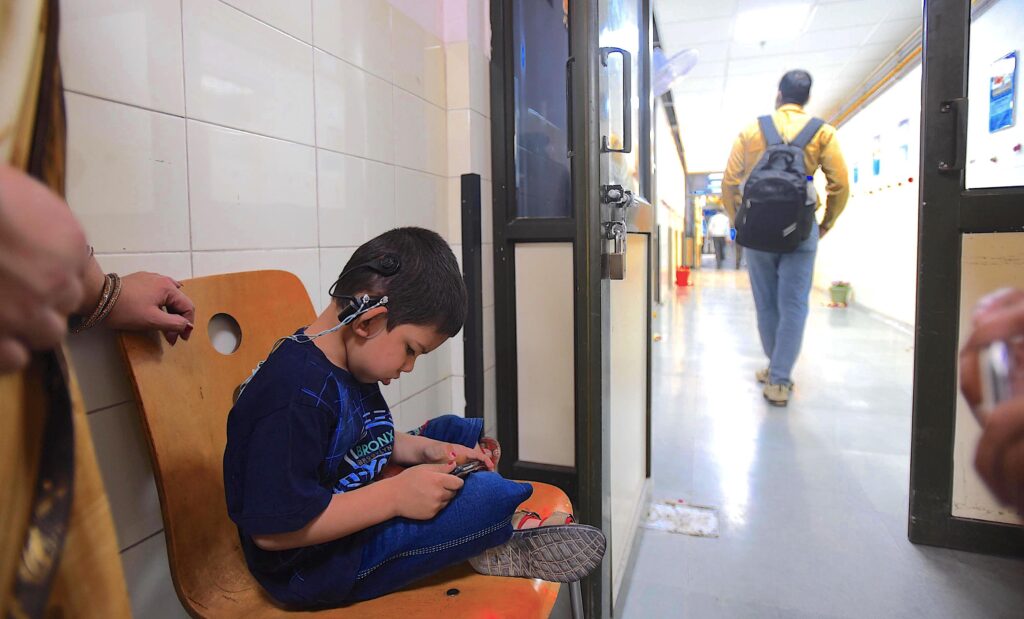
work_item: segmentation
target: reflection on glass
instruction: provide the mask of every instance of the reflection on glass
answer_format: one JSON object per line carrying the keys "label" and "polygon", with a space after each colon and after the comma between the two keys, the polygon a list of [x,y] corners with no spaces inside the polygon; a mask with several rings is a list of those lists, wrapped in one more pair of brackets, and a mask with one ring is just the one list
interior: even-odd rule
{"label": "reflection on glass", "polygon": [[531,0],[513,3],[514,76],[516,207],[518,217],[550,218],[572,216],[570,169],[567,154],[567,113],[565,64],[569,54],[567,0]]}
{"label": "reflection on glass", "polygon": [[971,23],[968,74],[968,121],[966,183],[967,188],[1024,186],[1024,132],[1017,111],[1020,87],[1019,80],[1021,52],[1024,47],[1024,3],[1012,0],[1000,0],[973,15]]}
{"label": "reflection on glass", "polygon": [[[631,132],[633,147],[631,153],[612,153],[602,156],[608,159],[606,168],[602,168],[603,182],[620,185],[639,194],[639,96],[638,92],[640,49],[640,3],[636,0],[601,0],[598,8],[600,19],[599,43],[601,47],[615,47],[627,50],[632,56],[631,79],[629,98],[632,114]],[[623,78],[622,55],[616,54],[609,57],[607,68],[602,66],[601,117],[601,134],[608,137],[611,148],[621,148],[626,129],[623,125]]]}

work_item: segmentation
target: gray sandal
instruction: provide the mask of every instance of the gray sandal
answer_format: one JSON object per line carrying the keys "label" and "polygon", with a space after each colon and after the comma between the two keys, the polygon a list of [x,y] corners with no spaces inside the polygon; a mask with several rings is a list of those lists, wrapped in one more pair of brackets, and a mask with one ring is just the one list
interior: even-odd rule
{"label": "gray sandal", "polygon": [[469,561],[472,567],[481,574],[507,577],[534,578],[555,582],[575,582],[586,576],[599,565],[605,553],[607,541],[601,530],[593,526],[576,524],[565,524],[515,530],[510,540],[504,544],[491,548]]}

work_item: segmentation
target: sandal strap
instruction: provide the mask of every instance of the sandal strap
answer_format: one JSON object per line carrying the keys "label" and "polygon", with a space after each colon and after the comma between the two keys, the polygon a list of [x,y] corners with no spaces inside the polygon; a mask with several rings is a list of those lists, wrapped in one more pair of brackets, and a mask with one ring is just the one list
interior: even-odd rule
{"label": "sandal strap", "polygon": [[537,513],[532,511],[524,510],[520,510],[517,512],[523,514],[522,518],[519,521],[515,527],[516,530],[522,530],[525,523],[529,520],[537,520],[539,524],[543,522],[541,516]]}
{"label": "sandal strap", "polygon": [[[577,524],[573,514],[569,513],[562,512],[566,515],[564,521],[562,524],[566,525],[573,524]],[[554,513],[550,514],[554,516]]]}

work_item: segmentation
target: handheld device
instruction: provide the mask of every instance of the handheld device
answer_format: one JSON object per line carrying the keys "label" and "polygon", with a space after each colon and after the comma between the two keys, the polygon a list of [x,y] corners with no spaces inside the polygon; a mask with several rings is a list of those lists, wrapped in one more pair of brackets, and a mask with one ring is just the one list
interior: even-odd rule
{"label": "handheld device", "polygon": [[479,461],[471,461],[464,464],[456,466],[451,472],[451,474],[464,478],[473,472],[485,468],[485,465]]}
{"label": "handheld device", "polygon": [[1012,383],[1015,370],[1015,362],[1011,345],[1004,341],[996,341],[988,346],[979,358],[982,392],[982,406],[979,412],[979,421],[983,422],[988,413],[1002,402],[1012,397],[1013,393]]}

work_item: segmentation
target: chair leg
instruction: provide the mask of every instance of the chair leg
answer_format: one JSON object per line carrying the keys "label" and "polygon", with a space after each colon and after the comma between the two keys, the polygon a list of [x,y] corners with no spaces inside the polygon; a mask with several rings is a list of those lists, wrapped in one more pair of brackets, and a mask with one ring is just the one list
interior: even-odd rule
{"label": "chair leg", "polygon": [[582,599],[581,586],[579,580],[569,583],[571,603],[572,619],[584,619],[584,615]]}

